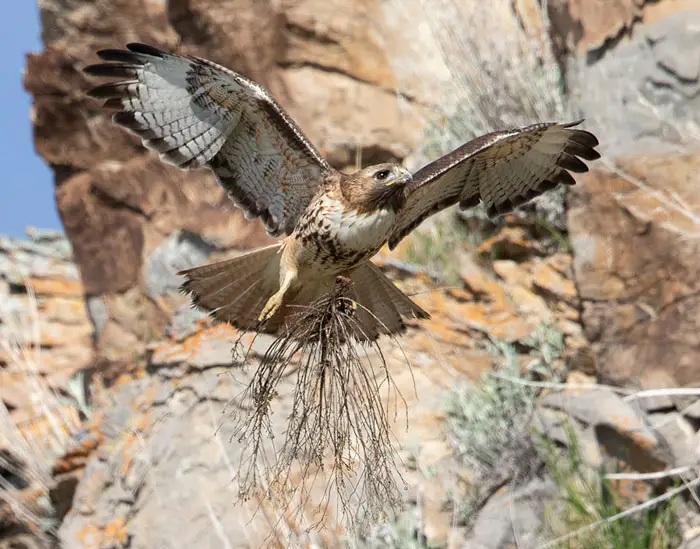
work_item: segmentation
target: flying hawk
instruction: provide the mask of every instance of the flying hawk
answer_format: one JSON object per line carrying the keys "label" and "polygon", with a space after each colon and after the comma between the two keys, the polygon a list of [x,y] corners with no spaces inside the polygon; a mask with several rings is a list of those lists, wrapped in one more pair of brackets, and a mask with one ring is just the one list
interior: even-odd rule
{"label": "flying hawk", "polygon": [[571,172],[586,172],[588,168],[581,160],[599,159],[596,136],[573,127],[580,123],[544,123],[482,135],[413,173],[393,163],[375,165],[349,175],[340,173],[327,162],[273,97],[261,86],[232,71],[202,58],[167,53],[148,45],[132,43],[124,50],[106,49],[97,53],[106,63],[85,67],[87,74],[123,79],[93,88],[88,95],[105,100],[105,107],[117,109],[112,121],[138,135],[146,147],[159,153],[162,159],[183,169],[209,168],[247,218],[261,217],[270,236],[286,236],[278,243],[229,260],[181,271],[187,281],[182,285],[198,306],[242,329],[279,333],[293,318],[292,312],[330,291],[339,275],[350,281],[351,298],[355,300],[362,339],[374,339],[381,333],[397,333],[404,328],[402,317],[426,318],[430,315],[404,294],[369,260],[387,242],[391,250],[427,217],[454,204],[466,209],[482,202],[490,216],[500,215],[561,183],[575,184]]}

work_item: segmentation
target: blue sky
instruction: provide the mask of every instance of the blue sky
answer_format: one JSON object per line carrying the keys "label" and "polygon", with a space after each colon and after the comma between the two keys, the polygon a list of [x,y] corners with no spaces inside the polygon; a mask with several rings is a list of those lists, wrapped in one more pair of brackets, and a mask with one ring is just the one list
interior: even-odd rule
{"label": "blue sky", "polygon": [[2,171],[0,182],[0,235],[23,235],[25,227],[31,225],[41,228],[60,228],[61,224],[54,206],[52,172],[34,150],[29,114],[31,99],[22,86],[22,74],[25,64],[25,53],[42,50],[37,6],[35,0],[20,0],[12,3],[12,8],[4,11],[0,22],[0,49],[3,53],[0,76],[0,164]]}

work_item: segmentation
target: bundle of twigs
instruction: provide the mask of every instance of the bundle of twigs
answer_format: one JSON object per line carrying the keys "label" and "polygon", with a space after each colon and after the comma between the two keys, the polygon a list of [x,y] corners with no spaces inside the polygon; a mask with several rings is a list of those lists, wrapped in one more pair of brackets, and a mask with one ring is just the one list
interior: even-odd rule
{"label": "bundle of twigs", "polygon": [[[289,328],[271,344],[258,364],[242,396],[245,411],[238,419],[234,433],[244,450],[239,477],[240,496],[246,499],[263,491],[266,498],[280,504],[288,512],[293,505],[299,511],[311,503],[318,511],[318,522],[325,519],[327,506],[333,496],[338,499],[340,512],[356,526],[358,517],[367,523],[379,520],[398,509],[402,501],[399,485],[402,481],[392,438],[390,419],[395,420],[400,404],[405,408],[405,402],[392,380],[382,349],[376,340],[360,342],[356,336],[363,329],[355,317],[359,304],[347,297],[349,280],[339,278],[333,291],[308,307],[300,308]],[[280,381],[296,375],[287,417],[287,428],[281,446],[275,445],[270,420]],[[320,498],[311,494],[320,484],[322,489]]]}

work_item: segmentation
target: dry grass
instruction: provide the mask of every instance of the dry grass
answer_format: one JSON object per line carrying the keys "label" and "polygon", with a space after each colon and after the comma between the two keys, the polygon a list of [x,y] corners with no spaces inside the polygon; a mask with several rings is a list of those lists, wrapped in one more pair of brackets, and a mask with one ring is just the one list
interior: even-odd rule
{"label": "dry grass", "polygon": [[[545,518],[546,534],[550,539],[541,548],[557,547],[573,549],[675,549],[681,541],[678,520],[674,510],[674,497],[693,486],[684,486],[637,505],[624,509],[620,496],[613,490],[610,479],[605,475],[584,465],[574,434],[570,430],[568,443],[565,454],[550,443],[541,444],[541,450],[548,468],[561,492],[561,498],[550,505]],[[697,485],[700,478],[691,483]]]}
{"label": "dry grass", "polygon": [[[536,0],[494,0],[486,10],[480,3],[449,0],[389,0],[383,3],[384,13],[388,20],[399,20],[401,25],[415,26],[416,20],[424,21],[428,31],[415,33],[410,56],[389,56],[401,89],[408,89],[420,85],[429,91],[436,116],[429,128],[419,157],[429,160],[447,152],[472,137],[495,130],[548,120],[567,120],[575,115],[565,93],[563,75],[553,53],[546,7]],[[446,77],[438,78],[439,72],[446,72]]]}
{"label": "dry grass", "polygon": [[16,523],[41,536],[49,536],[55,533],[55,525],[52,520],[53,509],[48,495],[52,484],[52,467],[56,457],[61,456],[71,443],[71,434],[78,429],[80,420],[75,408],[68,406],[40,373],[41,359],[40,332],[41,328],[36,299],[31,287],[27,287],[28,318],[21,317],[11,309],[9,298],[0,299],[0,349],[8,359],[3,372],[22,378],[22,388],[26,393],[31,404],[30,415],[39,419],[36,423],[42,423],[46,426],[42,430],[35,425],[17,425],[4,403],[0,403],[0,501],[13,515]]}
{"label": "dry grass", "polygon": [[[418,116],[425,129],[423,140],[404,163],[414,170],[453,150],[478,135],[537,122],[573,120],[580,116],[566,93],[563,74],[553,52],[546,5],[537,0],[494,0],[486,10],[480,2],[458,2],[454,0],[387,0],[382,3],[384,17],[397,28],[411,28],[411,44],[400,43],[406,51],[396,52],[391,42],[384,45],[397,80],[397,89],[409,94],[419,94],[430,106],[407,110],[411,115]],[[451,276],[451,265],[456,264],[455,253],[461,243],[477,242],[480,235],[494,233],[503,223],[503,219],[489,220],[481,205],[455,215],[455,208],[426,221],[408,239],[412,260],[436,270],[442,268]],[[566,189],[561,186],[516,210],[515,215],[522,216],[530,223],[553,229],[557,235],[566,231],[564,208]],[[470,223],[465,230],[464,219]],[[564,237],[555,240],[566,243]]]}
{"label": "dry grass", "polygon": [[[245,450],[238,475],[241,498],[248,499],[261,492],[288,516],[301,513],[313,506],[309,528],[318,528],[326,523],[327,507],[332,501],[347,525],[374,524],[401,507],[400,485],[402,481],[392,438],[391,423],[405,403],[393,382],[380,346],[377,342],[361,344],[355,340],[355,330],[361,330],[354,313],[358,304],[345,297],[345,284],[338,283],[334,292],[299,311],[290,331],[274,341],[261,360],[242,396],[241,402],[247,411],[238,416],[234,435]],[[283,410],[287,427],[281,446],[276,446],[271,421],[280,381],[294,375],[291,403]]]}

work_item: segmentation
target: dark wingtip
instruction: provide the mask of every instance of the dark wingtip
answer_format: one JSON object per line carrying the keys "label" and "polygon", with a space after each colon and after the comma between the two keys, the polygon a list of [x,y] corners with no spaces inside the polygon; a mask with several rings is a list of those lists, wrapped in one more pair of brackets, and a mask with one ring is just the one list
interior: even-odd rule
{"label": "dark wingtip", "polygon": [[577,126],[585,122],[585,118],[583,118],[567,123],[561,124],[564,128],[568,128]]}
{"label": "dark wingtip", "polygon": [[124,91],[126,86],[136,83],[135,81],[125,81],[121,82],[102,84],[87,91],[87,96],[98,99],[106,99],[122,97],[124,96]]}
{"label": "dark wingtip", "polygon": [[430,313],[421,308],[419,312],[416,312],[416,314],[414,314],[414,318],[420,319],[423,320],[427,320],[432,318]]}
{"label": "dark wingtip", "polygon": [[103,85],[97,86],[87,91],[86,93],[89,97],[97,99],[102,99],[114,96],[113,95],[113,89],[111,84],[105,84]]}
{"label": "dark wingtip", "polygon": [[592,133],[588,131],[584,130],[575,130],[571,132],[570,140],[584,146],[591,148],[598,146],[599,142],[596,136]]}
{"label": "dark wingtip", "polygon": [[141,43],[136,42],[127,44],[127,49],[131,51],[136,53],[158,57],[163,58],[166,54],[165,52],[153,46]]}
{"label": "dark wingtip", "polygon": [[574,154],[571,154],[565,151],[561,155],[557,164],[561,167],[571,172],[576,173],[584,173],[590,170],[589,169],[588,166]]}
{"label": "dark wingtip", "polygon": [[111,49],[103,49],[96,52],[97,56],[103,60],[108,61],[129,62],[134,61],[134,56],[130,52],[123,50],[109,48]]}
{"label": "dark wingtip", "polygon": [[159,58],[163,58],[166,53],[152,46],[139,43],[131,43],[126,46],[128,50],[114,49],[103,49],[96,52],[99,57],[104,60],[141,65],[148,63],[149,59],[154,57]]}
{"label": "dark wingtip", "polygon": [[96,76],[104,76],[105,67],[110,66],[105,64],[94,64],[84,67],[81,72],[91,75]]}
{"label": "dark wingtip", "polygon": [[[116,124],[129,127],[134,124],[135,116],[133,112],[127,111],[121,111],[113,114],[113,120]],[[176,273],[179,275],[182,273]]]}
{"label": "dark wingtip", "polygon": [[93,76],[104,77],[133,77],[135,74],[135,68],[133,64],[117,63],[111,64],[95,64],[87,66],[82,69],[83,73]]}

